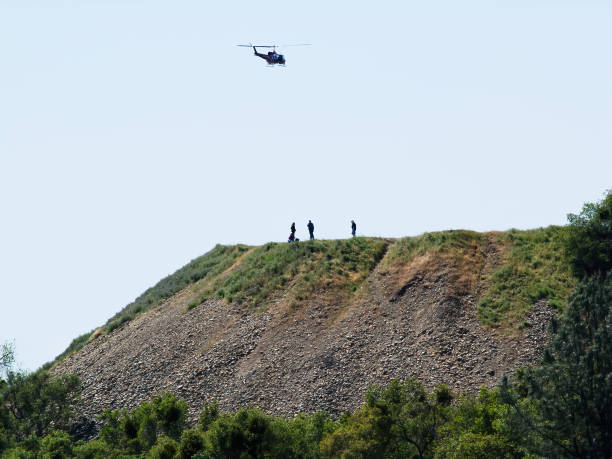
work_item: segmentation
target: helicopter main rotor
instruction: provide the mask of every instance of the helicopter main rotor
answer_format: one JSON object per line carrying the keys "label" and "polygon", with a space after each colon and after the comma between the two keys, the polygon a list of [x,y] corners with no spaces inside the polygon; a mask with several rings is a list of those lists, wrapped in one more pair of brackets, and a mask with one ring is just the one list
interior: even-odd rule
{"label": "helicopter main rotor", "polygon": [[301,43],[297,44],[293,44],[275,45],[263,45],[243,44],[242,44],[235,45],[240,47],[263,48],[270,48],[283,47],[304,46],[309,46],[312,44],[308,43]]}

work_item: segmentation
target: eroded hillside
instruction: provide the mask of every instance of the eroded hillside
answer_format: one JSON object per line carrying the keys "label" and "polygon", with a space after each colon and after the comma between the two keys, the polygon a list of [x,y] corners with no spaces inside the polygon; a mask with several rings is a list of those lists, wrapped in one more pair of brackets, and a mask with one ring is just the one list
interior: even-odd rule
{"label": "eroded hillside", "polygon": [[256,405],[268,412],[289,414],[322,409],[338,414],[360,406],[367,385],[415,375],[429,386],[445,383],[461,393],[496,384],[501,376],[537,358],[545,338],[545,329],[554,307],[562,304],[573,284],[558,247],[560,227],[537,230],[484,234],[465,231],[449,231],[396,240],[373,238],[228,247],[219,246],[144,293],[145,301],[136,301],[93,334],[80,341],[87,344],[55,366],[54,373],[79,373],[83,383],[83,413],[91,418],[106,408],[132,407],[163,390],[170,390],[189,402],[192,417],[198,413],[204,400],[218,399],[222,409],[233,410],[246,405]]}

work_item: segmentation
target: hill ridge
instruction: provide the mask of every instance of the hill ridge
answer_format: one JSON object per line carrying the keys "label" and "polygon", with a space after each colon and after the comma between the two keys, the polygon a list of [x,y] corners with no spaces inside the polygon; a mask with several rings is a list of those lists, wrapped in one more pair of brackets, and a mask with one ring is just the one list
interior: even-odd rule
{"label": "hill ridge", "polygon": [[[269,243],[259,247],[217,248],[211,255],[220,259],[205,274],[158,304],[92,339],[83,348],[56,365],[52,372],[81,374],[84,387],[82,413],[91,418],[106,408],[130,408],[161,391],[170,390],[189,402],[192,421],[205,400],[218,399],[222,409],[231,411],[245,405],[256,405],[271,413],[289,414],[325,409],[337,415],[358,407],[368,384],[415,376],[430,386],[445,383],[461,393],[496,384],[500,376],[537,359],[545,339],[547,322],[554,311],[546,298],[537,298],[537,290],[531,305],[506,327],[483,326],[481,319],[482,298],[497,290],[505,295],[503,284],[490,284],[507,265],[523,273],[544,267],[538,260],[531,268],[512,262],[516,248],[508,240],[519,241],[519,245],[538,240],[529,253],[550,253],[541,247],[554,244],[555,226],[530,232],[480,233],[457,230],[395,240],[376,238],[305,242],[297,244]],[[545,282],[532,274],[528,281]],[[567,293],[555,292],[555,298]]]}

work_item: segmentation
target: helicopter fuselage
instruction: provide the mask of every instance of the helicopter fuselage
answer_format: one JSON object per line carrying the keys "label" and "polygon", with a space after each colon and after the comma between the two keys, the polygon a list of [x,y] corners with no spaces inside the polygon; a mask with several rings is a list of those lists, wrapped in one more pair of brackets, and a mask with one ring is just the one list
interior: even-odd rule
{"label": "helicopter fuselage", "polygon": [[285,65],[285,59],[283,55],[279,54],[274,51],[271,51],[267,53],[261,53],[257,52],[256,47],[253,47],[254,55],[259,57],[267,61],[267,63],[271,65],[278,64]]}

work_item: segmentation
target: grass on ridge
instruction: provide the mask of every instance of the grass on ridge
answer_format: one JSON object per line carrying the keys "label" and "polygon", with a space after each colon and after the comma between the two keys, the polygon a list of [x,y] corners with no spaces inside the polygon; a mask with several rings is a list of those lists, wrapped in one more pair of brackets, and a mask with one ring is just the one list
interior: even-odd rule
{"label": "grass on ridge", "polygon": [[466,230],[450,230],[446,231],[425,233],[419,236],[402,238],[390,247],[384,262],[386,268],[396,264],[407,264],[415,258],[428,252],[432,252],[439,253],[452,251],[457,252],[463,252],[467,250],[476,248],[483,238],[483,234],[477,232]]}
{"label": "grass on ridge", "polygon": [[302,301],[319,289],[332,288],[341,293],[349,293],[357,289],[362,282],[385,254],[387,245],[383,239],[360,237],[340,240],[317,240],[292,243],[269,243],[255,249],[248,255],[240,265],[225,277],[218,277],[199,299],[189,304],[190,309],[210,298],[221,298],[251,307],[261,307],[279,291],[286,289],[296,302]]}
{"label": "grass on ridge", "polygon": [[102,332],[107,333],[134,319],[137,315],[150,309],[160,304],[187,286],[207,277],[215,277],[231,266],[235,260],[251,248],[245,245],[226,246],[217,244],[211,251],[191,261],[186,265],[160,281],[154,286],[148,289],[133,302],[129,304],[107,321],[102,330],[93,330],[74,339],[65,351],[48,364],[49,366],[58,362],[82,348],[89,340],[94,338]]}
{"label": "grass on ridge", "polygon": [[207,277],[212,277],[218,275],[231,266],[240,255],[249,250],[249,246],[244,245],[226,246],[218,244],[209,252],[193,260],[183,267],[160,281],[154,286],[148,289],[133,302],[128,305],[109,320],[105,326],[105,331],[109,332],[131,320],[138,314],[154,307],[189,285]]}
{"label": "grass on ridge", "polygon": [[576,282],[572,275],[563,251],[564,227],[550,226],[549,227],[523,231],[513,229],[500,235],[504,243],[510,245],[501,267],[492,273],[485,281],[486,287],[478,306],[479,321],[485,326],[505,329],[528,324],[525,320],[525,316],[533,304],[542,299],[547,299],[550,306],[561,310]]}
{"label": "grass on ridge", "polygon": [[564,227],[550,226],[550,227],[524,231],[516,230],[496,234],[493,243],[506,246],[505,255],[500,266],[490,273],[479,273],[484,267],[484,245],[487,241],[487,234],[463,230],[456,230],[428,233],[416,237],[402,238],[390,247],[384,262],[384,268],[407,264],[417,257],[429,252],[441,256],[453,255],[458,277],[452,281],[460,287],[469,286],[471,291],[476,292],[475,288],[480,282],[483,287],[478,306],[478,319],[483,326],[509,331],[528,324],[524,319],[534,303],[544,298],[553,307],[561,310],[575,284],[575,280],[572,276],[563,250]]}

